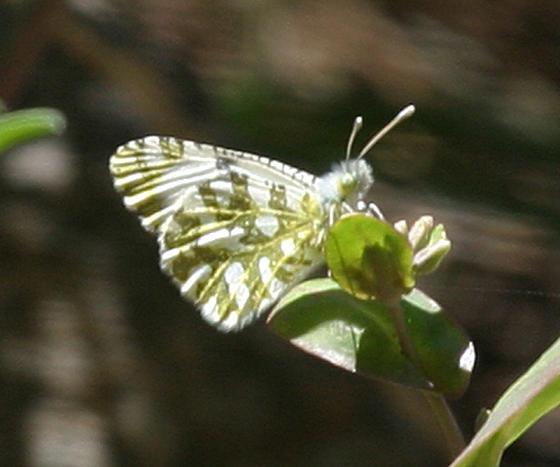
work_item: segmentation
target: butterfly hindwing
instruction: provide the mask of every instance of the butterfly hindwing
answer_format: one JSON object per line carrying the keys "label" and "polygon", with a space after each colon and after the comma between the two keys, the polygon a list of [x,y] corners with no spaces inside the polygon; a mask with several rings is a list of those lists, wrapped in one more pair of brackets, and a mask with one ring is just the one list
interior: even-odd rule
{"label": "butterfly hindwing", "polygon": [[315,195],[313,176],[276,161],[254,155],[176,139],[152,136],[130,142],[118,149],[111,159],[110,165],[116,188],[123,193],[125,205],[140,216],[144,227],[158,236],[162,268],[180,288],[182,294],[198,304],[204,317],[223,331],[239,329],[252,321],[290,287],[300,280],[322,259],[322,247],[326,226],[326,217]]}

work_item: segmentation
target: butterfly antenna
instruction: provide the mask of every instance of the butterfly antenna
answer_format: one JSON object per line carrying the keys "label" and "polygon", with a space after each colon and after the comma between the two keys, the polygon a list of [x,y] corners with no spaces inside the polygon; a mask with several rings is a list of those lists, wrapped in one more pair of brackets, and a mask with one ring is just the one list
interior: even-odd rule
{"label": "butterfly antenna", "polygon": [[354,141],[357,134],[362,127],[363,123],[363,119],[361,116],[357,116],[354,121],[350,136],[348,141],[346,153],[346,160],[349,160],[353,144]]}
{"label": "butterfly antenna", "polygon": [[361,159],[381,138],[397,125],[403,121],[407,119],[413,115],[415,111],[414,105],[409,105],[403,109],[383,128],[379,132],[373,136],[359,154],[357,159]]}

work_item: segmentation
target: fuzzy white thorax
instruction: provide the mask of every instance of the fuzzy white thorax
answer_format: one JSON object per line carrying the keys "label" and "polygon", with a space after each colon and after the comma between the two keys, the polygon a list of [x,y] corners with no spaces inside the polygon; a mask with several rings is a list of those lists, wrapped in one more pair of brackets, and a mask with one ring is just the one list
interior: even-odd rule
{"label": "fuzzy white thorax", "polygon": [[365,196],[371,187],[374,181],[372,169],[370,165],[363,159],[353,159],[334,164],[332,171],[320,177],[316,181],[316,186],[323,206],[327,206],[334,203],[339,204],[344,202],[353,207]]}

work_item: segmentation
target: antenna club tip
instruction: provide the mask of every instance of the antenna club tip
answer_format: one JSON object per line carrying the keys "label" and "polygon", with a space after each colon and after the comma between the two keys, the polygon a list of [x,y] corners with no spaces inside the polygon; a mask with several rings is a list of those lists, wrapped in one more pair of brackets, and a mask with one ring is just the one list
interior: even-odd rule
{"label": "antenna club tip", "polygon": [[402,118],[408,118],[412,116],[414,114],[416,109],[414,105],[411,104],[407,106],[399,113],[399,116]]}

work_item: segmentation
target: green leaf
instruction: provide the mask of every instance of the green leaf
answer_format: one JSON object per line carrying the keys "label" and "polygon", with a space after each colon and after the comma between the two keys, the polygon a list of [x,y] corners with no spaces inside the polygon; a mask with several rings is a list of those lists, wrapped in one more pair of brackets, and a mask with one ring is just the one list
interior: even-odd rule
{"label": "green leaf", "polygon": [[37,108],[33,109],[23,110],[0,114],[0,153],[14,146],[35,138],[53,135],[58,135],[64,131],[66,124],[64,116],[58,110],[47,108]]}
{"label": "green leaf", "polygon": [[357,299],[343,290],[331,279],[315,279],[303,283],[296,287],[281,300],[269,316],[268,325],[278,334],[300,349],[346,370],[422,389],[432,390],[455,396],[460,394],[467,387],[472,367],[465,364],[465,354],[472,351],[472,345],[462,331],[444,315],[440,307],[435,302],[418,290],[414,290],[400,302],[414,344],[423,369],[418,369],[404,356],[388,309],[378,301],[366,301]]}
{"label": "green leaf", "polygon": [[327,238],[325,249],[326,260],[333,278],[339,283],[342,288],[356,297],[364,299],[376,297],[383,301],[392,300],[409,291],[414,285],[414,277],[412,273],[413,252],[405,237],[388,224],[377,219],[361,214],[351,214],[342,218],[333,225]]}
{"label": "green leaf", "polygon": [[439,304],[418,289],[413,289],[410,293],[404,296],[400,302],[400,306],[405,318],[411,339],[416,351],[424,373],[433,384],[436,389],[450,397],[457,398],[467,389],[475,360],[474,346],[464,331],[447,315],[443,311]]}
{"label": "green leaf", "polygon": [[504,450],[509,446],[540,418],[547,413],[560,405],[560,338],[531,366],[528,371],[517,380],[502,396],[498,401],[482,427],[476,434],[468,446],[452,465],[452,467],[482,466],[489,467],[498,466]]}

